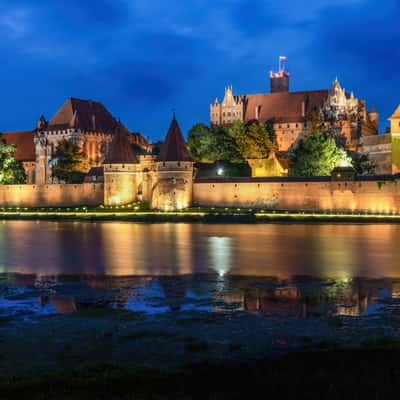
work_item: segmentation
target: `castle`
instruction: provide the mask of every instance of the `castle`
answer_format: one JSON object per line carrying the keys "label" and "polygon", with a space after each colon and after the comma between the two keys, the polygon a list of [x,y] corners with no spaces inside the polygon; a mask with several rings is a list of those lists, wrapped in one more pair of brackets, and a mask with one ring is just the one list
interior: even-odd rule
{"label": "castle", "polygon": [[270,72],[270,94],[256,94],[234,95],[232,86],[225,88],[225,93],[222,103],[216,98],[214,103],[210,105],[210,120],[212,126],[228,126],[236,120],[244,122],[259,121],[263,123],[272,125],[277,138],[278,150],[286,152],[296,145],[299,140],[313,128],[312,119],[318,119],[325,130],[329,131],[333,134],[339,134],[345,136],[347,148],[353,151],[357,151],[361,137],[378,135],[378,126],[379,116],[374,108],[367,111],[366,102],[355,97],[353,93],[349,93],[342,87],[336,78],[330,89],[310,91],[294,92],[289,91],[290,74],[285,70],[284,64],[280,63],[279,72]]}
{"label": "castle", "polygon": [[[101,166],[107,154],[112,137],[118,122],[102,104],[95,101],[69,98],[48,122],[44,116],[40,117],[35,129],[15,132],[6,132],[2,134],[3,139],[10,144],[15,145],[16,149],[15,158],[22,162],[27,176],[27,183],[34,184],[44,184],[55,183],[52,173],[52,158],[59,143],[64,140],[72,141],[84,150],[87,156],[91,167]],[[128,137],[129,143],[135,143],[146,151],[152,147],[140,133],[129,133]]]}
{"label": "castle", "polygon": [[[0,185],[0,207],[103,205],[117,207],[139,201],[147,202],[152,209],[170,211],[183,209],[194,205],[212,207],[244,207],[257,209],[311,211],[352,211],[390,213],[400,213],[400,175],[392,175],[400,171],[400,105],[391,117],[391,133],[378,136],[378,113],[373,109],[367,112],[365,102],[346,92],[336,79],[330,90],[289,93],[289,74],[281,67],[279,72],[270,74],[271,94],[235,96],[231,87],[226,89],[224,101],[220,104],[217,99],[211,106],[211,125],[229,125],[238,119],[246,123],[255,120],[274,125],[280,151],[288,151],[311,129],[312,115],[327,129],[346,136],[348,148],[366,152],[378,162],[383,176],[356,176],[345,171],[333,173],[331,177],[242,177],[238,178],[204,177],[197,173],[175,116],[170,125],[158,156],[151,153],[152,146],[139,134],[132,133],[99,102],[70,98],[49,121],[40,117],[35,130],[3,133],[5,141],[16,146],[15,158],[22,162],[28,177],[27,185]],[[73,141],[88,154],[91,169],[82,184],[65,184],[52,177],[53,156],[61,140]],[[135,152],[133,144],[145,150],[144,154]],[[274,165],[276,160],[266,160]]]}

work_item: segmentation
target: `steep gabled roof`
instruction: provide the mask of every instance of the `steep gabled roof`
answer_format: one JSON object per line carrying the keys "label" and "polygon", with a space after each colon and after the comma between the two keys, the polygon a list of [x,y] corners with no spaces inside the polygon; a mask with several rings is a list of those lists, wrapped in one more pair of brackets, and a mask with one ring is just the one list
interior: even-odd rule
{"label": "steep gabled roof", "polygon": [[16,151],[14,154],[15,159],[19,161],[33,162],[36,161],[35,147],[34,140],[34,131],[18,131],[16,132],[12,132],[4,133],[0,136],[7,142],[5,143],[13,145],[16,147]]}
{"label": "steep gabled roof", "polygon": [[108,154],[104,162],[106,164],[134,164],[138,163],[137,156],[133,150],[128,138],[129,132],[123,124],[119,122],[115,128],[114,131]]}
{"label": "steep gabled roof", "polygon": [[258,120],[265,122],[269,121],[278,123],[281,122],[300,122],[304,120],[303,110],[305,114],[314,108],[321,109],[328,97],[328,90],[320,90],[318,91],[288,92],[265,94],[246,95],[243,98],[245,105],[245,112],[244,119],[246,122],[256,119],[256,109],[258,106]]}
{"label": "steep gabled roof", "polygon": [[399,105],[394,113],[389,119],[389,120],[394,119],[400,119],[400,105]]}
{"label": "steep gabled roof", "polygon": [[188,151],[179,126],[175,116],[172,121],[165,139],[161,147],[160,152],[157,158],[157,161],[193,161]]}
{"label": "steep gabled roof", "polygon": [[49,122],[48,126],[48,130],[57,130],[71,128],[78,128],[84,131],[110,133],[115,127],[117,123],[116,119],[111,114],[102,104],[102,103],[90,100],[85,100],[73,98],[69,98],[57,112]]}

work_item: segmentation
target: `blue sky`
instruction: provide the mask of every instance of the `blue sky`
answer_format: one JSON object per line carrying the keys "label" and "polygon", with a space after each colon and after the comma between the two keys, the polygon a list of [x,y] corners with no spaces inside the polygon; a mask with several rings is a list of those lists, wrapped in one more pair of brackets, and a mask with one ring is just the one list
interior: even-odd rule
{"label": "blue sky", "polygon": [[328,87],[337,75],[344,87],[367,101],[368,107],[375,106],[380,113],[382,131],[386,125],[386,119],[399,103],[400,28],[399,24],[400,4],[399,0],[289,0],[283,1],[241,0],[151,0],[0,0],[0,110],[0,131],[33,128],[42,112],[49,119],[68,96],[100,100],[133,131],[139,131],[155,140],[164,136],[174,108],[185,133],[195,122],[209,122],[209,103],[223,96],[224,86],[232,84],[236,94],[268,92],[268,71],[276,66],[279,55],[287,55],[292,90],[320,89]]}

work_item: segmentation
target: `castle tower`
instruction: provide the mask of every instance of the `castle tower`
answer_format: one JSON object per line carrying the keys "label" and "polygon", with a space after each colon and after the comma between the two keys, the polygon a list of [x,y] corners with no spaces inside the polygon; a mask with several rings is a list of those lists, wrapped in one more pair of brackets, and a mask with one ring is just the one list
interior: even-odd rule
{"label": "castle tower", "polygon": [[396,110],[394,114],[389,118],[390,122],[390,128],[392,140],[392,173],[400,173],[400,104]]}
{"label": "castle tower", "polygon": [[270,93],[274,93],[289,92],[289,81],[290,73],[286,72],[284,63],[286,60],[286,56],[279,56],[279,68],[277,72],[270,71]]}
{"label": "castle tower", "polygon": [[192,202],[193,180],[193,161],[188,151],[179,126],[175,116],[174,116],[165,139],[161,147],[157,160],[156,175],[155,184],[153,188],[151,204],[152,208],[162,209],[168,211],[177,210],[189,207]]}
{"label": "castle tower", "polygon": [[137,197],[137,188],[136,175],[138,171],[138,160],[128,140],[128,132],[125,126],[119,122],[115,129],[107,157],[104,162],[104,205],[124,205],[136,201]]}

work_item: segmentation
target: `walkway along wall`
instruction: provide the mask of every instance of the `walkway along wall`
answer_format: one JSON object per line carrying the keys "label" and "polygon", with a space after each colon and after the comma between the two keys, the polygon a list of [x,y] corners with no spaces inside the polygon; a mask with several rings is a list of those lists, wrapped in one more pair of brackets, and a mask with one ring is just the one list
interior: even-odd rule
{"label": "walkway along wall", "polygon": [[384,177],[359,177],[353,181],[332,181],[330,177],[312,178],[308,180],[292,178],[241,178],[225,180],[212,179],[196,180],[193,186],[193,203],[199,206],[263,208],[272,210],[315,211],[336,211],[390,213],[400,213],[400,177],[382,176]]}
{"label": "walkway along wall", "polygon": [[95,205],[102,204],[104,200],[104,187],[102,183],[86,183],[82,184],[62,184],[40,185],[0,185],[0,207],[49,207],[66,206]]}

